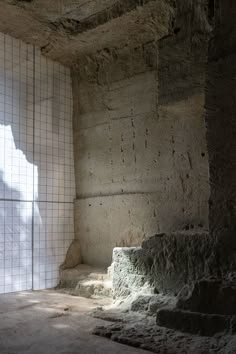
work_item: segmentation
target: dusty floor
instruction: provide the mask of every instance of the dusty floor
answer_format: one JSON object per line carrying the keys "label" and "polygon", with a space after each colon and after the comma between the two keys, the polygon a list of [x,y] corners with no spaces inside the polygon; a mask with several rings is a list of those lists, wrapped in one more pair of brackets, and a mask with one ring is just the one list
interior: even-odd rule
{"label": "dusty floor", "polygon": [[95,325],[103,325],[104,321],[92,318],[88,315],[89,311],[96,307],[105,303],[105,300],[90,300],[63,294],[52,291],[42,291],[38,292],[25,292],[3,295],[0,296],[0,354],[9,354],[28,353],[37,354],[41,353],[46,354],[81,354],[94,353],[103,354],[107,353],[112,354],[120,353],[125,354],[140,353],[144,354],[149,352],[125,346],[91,334],[92,330]]}

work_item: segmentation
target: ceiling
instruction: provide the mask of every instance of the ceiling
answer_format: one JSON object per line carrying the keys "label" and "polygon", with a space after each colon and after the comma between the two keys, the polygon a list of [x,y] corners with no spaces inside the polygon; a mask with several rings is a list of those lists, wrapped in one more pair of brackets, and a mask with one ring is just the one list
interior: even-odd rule
{"label": "ceiling", "polygon": [[[18,5],[26,9],[36,16],[43,20],[54,21],[62,17],[70,19],[75,19],[80,21],[108,8],[115,4],[118,1],[114,0],[30,0],[26,1],[22,0],[18,0]],[[7,1],[10,3],[17,3],[17,1]]]}
{"label": "ceiling", "polygon": [[168,0],[0,0],[0,31],[21,39],[29,43],[39,46],[44,54],[51,58],[69,66],[73,64],[79,56],[89,54],[103,49],[109,47],[121,47],[127,45],[136,45],[150,41],[152,39],[158,39],[164,36],[168,33],[169,29],[171,10],[168,4]]}

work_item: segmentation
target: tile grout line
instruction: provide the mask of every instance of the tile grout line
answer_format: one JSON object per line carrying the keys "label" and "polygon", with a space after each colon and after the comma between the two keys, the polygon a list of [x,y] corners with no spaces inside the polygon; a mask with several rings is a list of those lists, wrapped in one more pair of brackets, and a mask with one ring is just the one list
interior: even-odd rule
{"label": "tile grout line", "polygon": [[[4,123],[5,125],[6,111],[6,35],[4,35]],[[4,294],[6,291],[6,269],[5,265],[6,253],[6,226],[5,217],[4,220],[4,266],[3,264],[4,270]],[[6,152],[5,145],[5,135],[4,138],[4,167],[5,165],[5,155],[6,157],[5,150]],[[5,195],[5,189],[4,191],[4,197]],[[4,204],[4,209],[5,207],[5,202]]]}
{"label": "tile grout line", "polygon": [[31,236],[32,242],[32,250],[31,248],[32,256],[32,290],[34,290],[34,235],[35,229],[34,231],[35,205],[35,46],[33,46],[33,192],[32,211],[32,238]]}
{"label": "tile grout line", "polygon": [[75,203],[73,201],[71,202],[62,202],[58,201],[42,200],[31,200],[17,199],[1,198],[0,197],[0,201],[5,202],[3,201],[10,202],[17,202],[32,203],[33,201],[39,203],[43,203],[60,204],[71,204]]}

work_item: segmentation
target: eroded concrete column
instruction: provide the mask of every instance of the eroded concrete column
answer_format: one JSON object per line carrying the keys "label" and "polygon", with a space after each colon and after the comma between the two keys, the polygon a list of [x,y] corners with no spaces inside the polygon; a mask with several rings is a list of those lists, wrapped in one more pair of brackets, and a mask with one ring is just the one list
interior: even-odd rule
{"label": "eroded concrete column", "polygon": [[215,12],[214,22],[214,29],[209,48],[208,75],[207,84],[206,107],[207,141],[209,153],[210,179],[211,192],[210,203],[210,213],[209,217],[210,229],[212,234],[218,236],[222,235],[222,241],[228,244],[231,248],[236,241],[234,236],[236,228],[236,121],[236,24],[235,20],[236,12],[236,2],[232,0],[216,0],[209,3]]}
{"label": "eroded concrete column", "polygon": [[[205,99],[206,73],[208,50],[208,43],[211,27],[208,17],[207,0],[196,1],[186,0],[177,0],[176,3],[174,20],[172,22],[172,30],[169,35],[159,40],[158,61],[158,121],[171,122],[166,128],[165,134],[172,136],[173,149],[165,147],[165,155],[169,154],[167,149],[171,149],[175,162],[174,168],[176,179],[174,189],[180,191],[184,201],[183,206],[178,212],[186,221],[185,230],[208,228],[208,223],[202,222],[205,217],[208,221],[209,179],[208,157],[206,140],[205,111]],[[192,205],[198,206],[198,216],[189,203],[192,199]],[[182,126],[183,130],[173,128],[176,124]],[[175,190],[171,197],[174,199]]]}

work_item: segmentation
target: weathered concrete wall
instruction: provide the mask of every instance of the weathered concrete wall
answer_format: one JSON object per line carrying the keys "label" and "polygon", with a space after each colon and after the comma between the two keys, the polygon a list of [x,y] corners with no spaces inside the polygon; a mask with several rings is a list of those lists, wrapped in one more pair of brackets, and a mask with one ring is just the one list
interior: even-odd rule
{"label": "weathered concrete wall", "polygon": [[190,208],[184,213],[179,205],[184,205],[184,201],[173,200],[172,204],[169,197],[166,201],[160,190],[160,192],[133,194],[125,194],[112,196],[94,197],[77,200],[75,205],[76,215],[76,236],[81,240],[81,249],[83,261],[87,263],[97,263],[107,265],[111,262],[112,249],[117,246],[124,246],[141,245],[143,239],[152,235],[158,230],[167,230],[166,232],[176,229],[191,228],[199,224],[204,225],[207,211],[207,202],[201,206],[199,202],[199,212],[197,216],[195,213],[197,209],[190,205]]}
{"label": "weathered concrete wall", "polygon": [[[208,227],[208,161],[206,145],[204,117],[204,96],[206,48],[206,41],[191,48],[190,42],[182,39],[180,34],[174,34],[174,42],[162,41],[138,47],[133,50],[125,48],[119,51],[105,50],[97,56],[84,58],[81,62],[80,71],[73,73],[74,91],[75,162],[77,191],[76,214],[76,236],[81,240],[82,262],[93,264],[110,265],[114,246],[129,246],[141,244],[141,240],[159,232],[167,232],[184,229]],[[176,55],[169,53],[172,45],[176,47]],[[204,55],[198,57],[199,45]],[[187,86],[182,84],[188,77]],[[172,85],[176,90],[171,90]]]}

